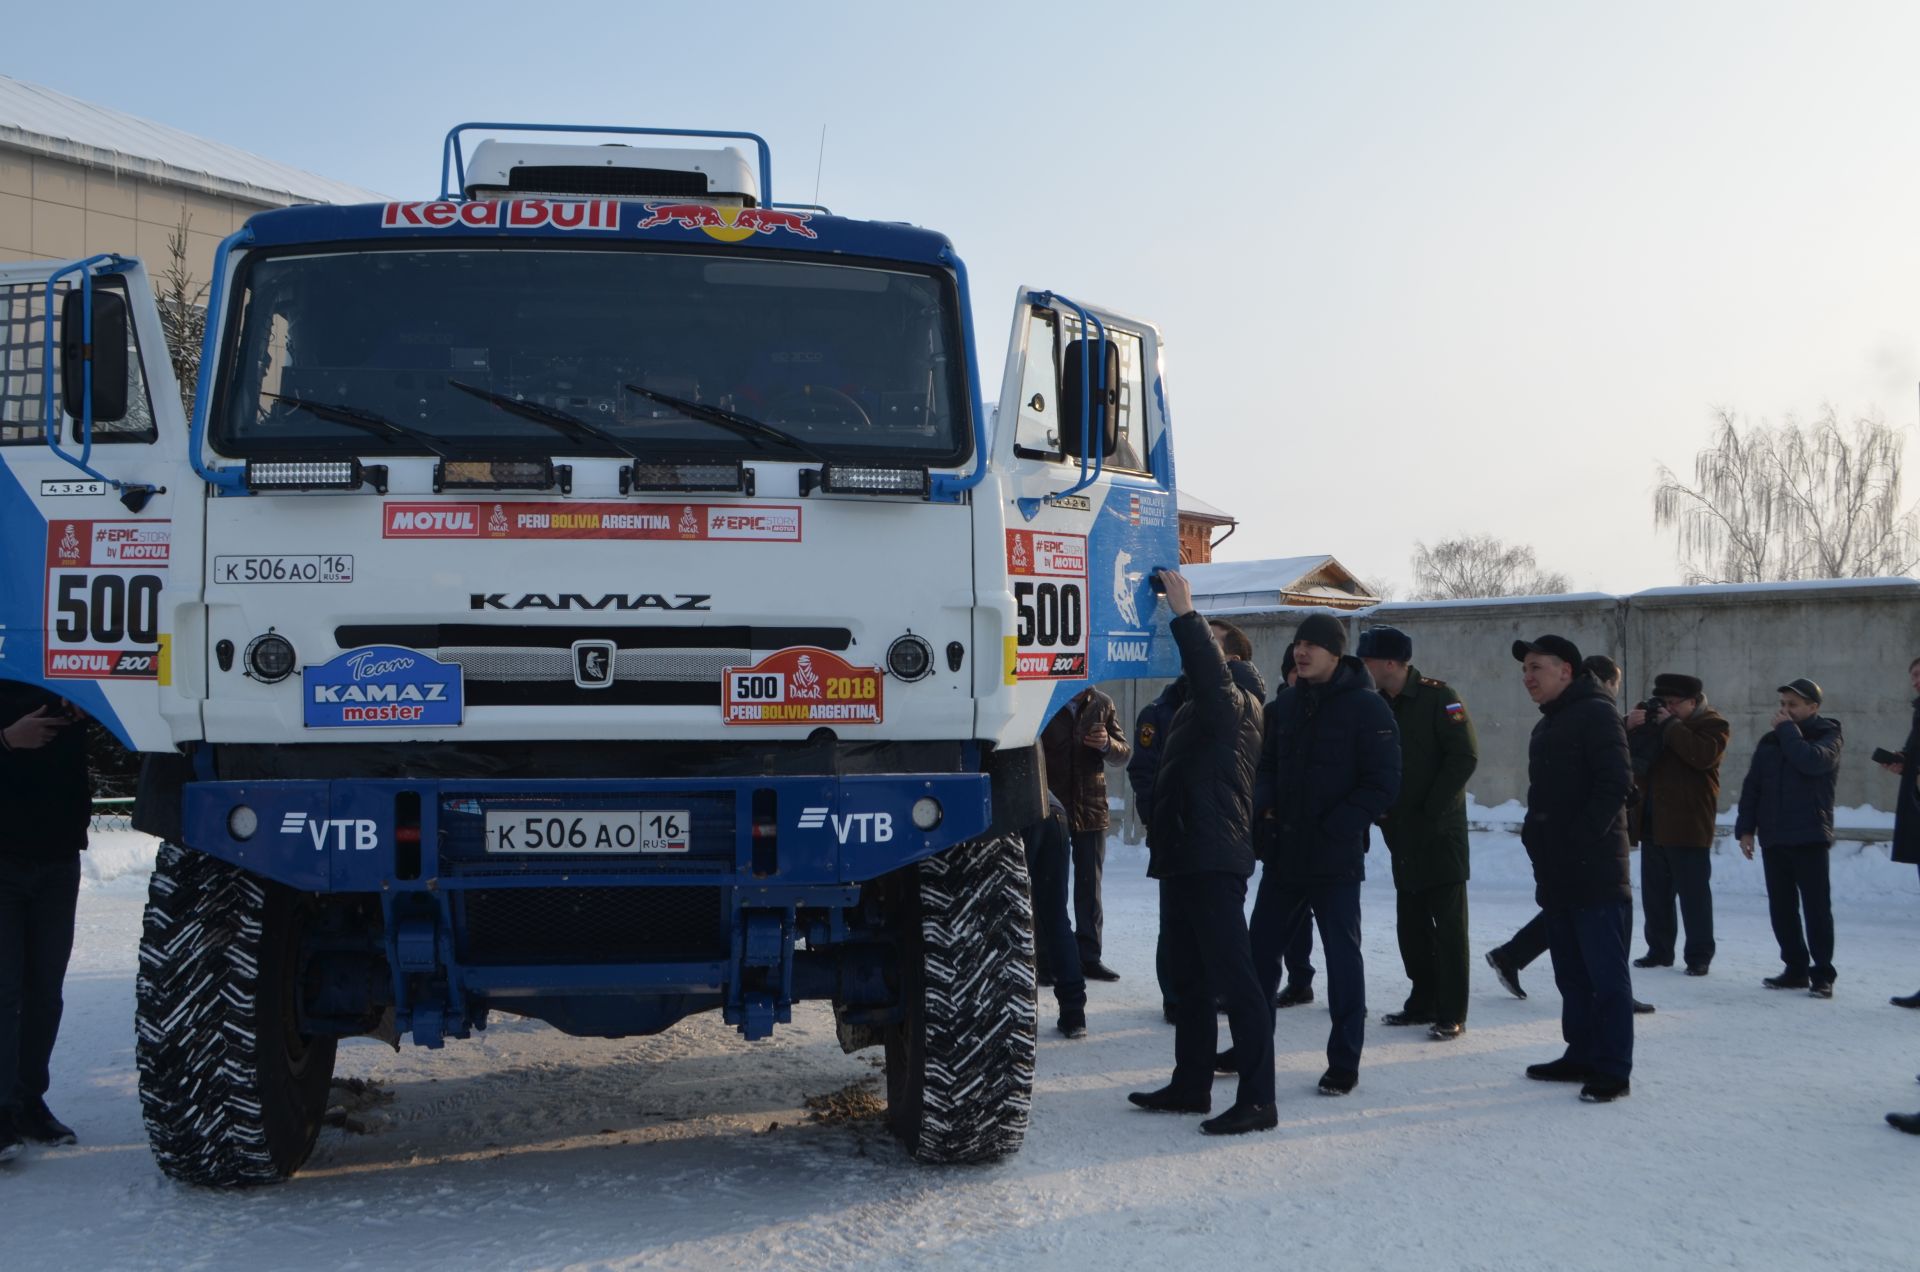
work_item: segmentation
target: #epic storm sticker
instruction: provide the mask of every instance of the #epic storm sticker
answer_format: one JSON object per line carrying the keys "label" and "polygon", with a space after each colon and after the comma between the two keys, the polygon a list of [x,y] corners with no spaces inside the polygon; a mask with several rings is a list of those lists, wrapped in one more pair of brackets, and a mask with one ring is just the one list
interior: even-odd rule
{"label": "#epic storm sticker", "polygon": [[164,673],[164,645],[159,632],[159,595],[165,585],[171,550],[170,520],[56,520],[49,521],[47,544],[45,673],[48,678],[91,679],[161,679]]}
{"label": "#epic storm sticker", "polygon": [[724,673],[723,719],[728,725],[830,724],[880,724],[883,718],[883,681],[878,668],[852,666],[836,653],[815,647],[793,647],[775,652],[751,667],[727,668]]}
{"label": "#epic storm sticker", "polygon": [[1007,530],[1007,569],[1016,605],[1018,624],[1005,673],[1008,683],[1023,680],[1081,679],[1087,676],[1086,592],[1088,577],[1086,536],[1027,530]]}

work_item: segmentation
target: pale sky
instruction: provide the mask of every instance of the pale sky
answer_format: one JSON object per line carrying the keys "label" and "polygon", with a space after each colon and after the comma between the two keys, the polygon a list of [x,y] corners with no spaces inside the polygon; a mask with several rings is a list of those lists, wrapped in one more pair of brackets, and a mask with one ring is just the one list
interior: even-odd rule
{"label": "pale sky", "polygon": [[773,142],[777,197],[811,202],[821,126],[827,131],[819,198],[844,215],[912,221],[948,233],[971,269],[980,350],[994,398],[1016,284],[1043,286],[1156,321],[1164,328],[1180,485],[1242,519],[1223,560],[1331,552],[1359,573],[1407,582],[1413,542],[1478,531],[1529,544],[1578,587],[1626,591],[1678,581],[1671,542],[1650,527],[1655,463],[1688,469],[1717,405],[1755,416],[1877,410],[1912,437],[1920,412],[1920,6],[1906,3],[1647,2],[1167,5],[629,3],[232,5],[14,5],[0,38],[0,71],[397,196],[437,190],[440,138],[453,122],[483,118],[752,129]]}

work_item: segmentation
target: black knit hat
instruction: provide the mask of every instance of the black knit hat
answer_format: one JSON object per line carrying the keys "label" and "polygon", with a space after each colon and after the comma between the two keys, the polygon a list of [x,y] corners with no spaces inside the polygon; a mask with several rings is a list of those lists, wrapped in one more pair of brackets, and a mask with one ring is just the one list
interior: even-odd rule
{"label": "black knit hat", "polygon": [[1580,650],[1572,641],[1562,636],[1547,634],[1536,638],[1532,641],[1518,640],[1513,642],[1512,651],[1515,660],[1524,662],[1529,653],[1540,653],[1557,658],[1565,662],[1577,672],[1581,669],[1583,659]]}
{"label": "black knit hat", "polygon": [[1652,692],[1654,697],[1695,698],[1702,696],[1704,686],[1700,678],[1682,673],[1658,673],[1655,678]]}
{"label": "black knit hat", "polygon": [[1778,687],[1777,692],[1790,692],[1816,705],[1822,704],[1823,692],[1818,682],[1802,677]]}
{"label": "black knit hat", "polygon": [[1363,659],[1370,658],[1406,663],[1411,661],[1413,648],[1411,638],[1401,630],[1386,624],[1369,628],[1362,632],[1357,643],[1356,654]]}
{"label": "black knit hat", "polygon": [[1337,657],[1345,655],[1347,641],[1345,629],[1338,620],[1328,614],[1316,613],[1307,616],[1297,628],[1293,643],[1305,642],[1317,645]]}
{"label": "black knit hat", "polygon": [[1295,671],[1296,667],[1296,662],[1292,644],[1288,644],[1284,649],[1281,664],[1281,675],[1283,682],[1287,675]]}

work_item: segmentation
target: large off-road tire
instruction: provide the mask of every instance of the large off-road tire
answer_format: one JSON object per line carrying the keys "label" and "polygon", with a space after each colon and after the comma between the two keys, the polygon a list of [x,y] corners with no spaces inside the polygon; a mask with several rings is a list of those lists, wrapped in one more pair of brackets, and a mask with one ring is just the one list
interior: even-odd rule
{"label": "large off-road tire", "polygon": [[304,1035],[297,1028],[295,978],[305,911],[299,894],[200,853],[168,843],[159,848],[145,915],[136,990],[136,1052],[143,1114],[153,1153],[164,1174],[185,1182],[225,1187],[281,1182],[300,1167],[312,1150],[325,1112],[337,1039]]}
{"label": "large off-road tire", "polygon": [[890,1127],[917,1160],[930,1163],[990,1162],[1019,1150],[1029,1121],[1035,1050],[1036,1011],[1031,902],[1022,841],[1013,834],[970,840],[914,867],[902,928],[902,989],[907,1019],[888,1030],[886,1050]]}

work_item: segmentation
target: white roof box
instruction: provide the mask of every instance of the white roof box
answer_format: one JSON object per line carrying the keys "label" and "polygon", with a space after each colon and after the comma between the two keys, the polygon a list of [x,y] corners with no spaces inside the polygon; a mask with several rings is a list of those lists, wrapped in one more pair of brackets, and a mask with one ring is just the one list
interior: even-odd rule
{"label": "white roof box", "polygon": [[755,207],[759,194],[754,172],[746,157],[735,147],[709,149],[634,147],[621,144],[594,145],[538,144],[488,139],[478,142],[465,166],[464,195],[479,200],[537,197],[655,199],[736,202]]}

